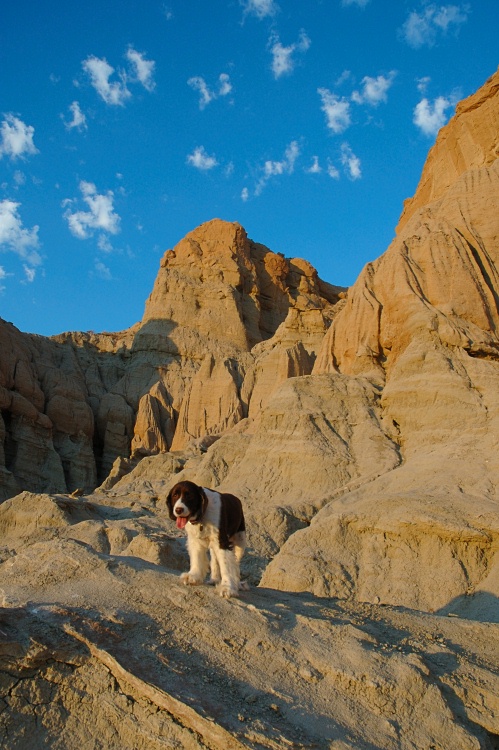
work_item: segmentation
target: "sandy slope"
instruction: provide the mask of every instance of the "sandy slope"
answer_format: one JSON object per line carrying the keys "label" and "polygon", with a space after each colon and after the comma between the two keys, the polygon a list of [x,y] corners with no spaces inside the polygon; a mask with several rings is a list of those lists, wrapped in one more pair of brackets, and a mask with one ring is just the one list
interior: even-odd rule
{"label": "sandy slope", "polygon": [[[252,586],[239,600],[223,600],[212,587],[184,587],[177,576],[187,559],[180,536],[160,504],[137,499],[133,504],[96,495],[75,500],[62,496],[35,496],[28,493],[3,504],[0,525],[4,545],[0,559],[0,743],[10,750],[36,750],[43,747],[134,750],[164,748],[394,748],[496,748],[499,741],[499,625],[381,605],[350,603]],[[39,512],[27,534],[22,512],[36,499]],[[252,580],[251,551],[242,572]],[[120,540],[129,544],[116,554]]]}

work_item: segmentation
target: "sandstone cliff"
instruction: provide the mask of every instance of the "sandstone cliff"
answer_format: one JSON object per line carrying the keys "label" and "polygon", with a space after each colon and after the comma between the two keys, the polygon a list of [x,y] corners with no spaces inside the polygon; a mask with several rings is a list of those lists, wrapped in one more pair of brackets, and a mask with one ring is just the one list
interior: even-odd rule
{"label": "sandstone cliff", "polygon": [[[499,77],[497,73],[482,90],[459,106],[455,116],[441,132],[424,168],[422,183],[399,228],[399,234],[382,258],[367,266],[348,294],[348,302],[327,332],[313,373],[331,373],[368,378],[380,388],[381,424],[400,450],[401,465],[373,482],[331,501],[308,528],[295,535],[265,572],[265,584],[331,595],[348,595],[428,609],[442,608],[452,601],[465,610],[491,595],[499,596],[499,560],[497,550],[499,526],[497,437],[499,426],[498,380],[499,374],[499,273],[499,171],[498,148]],[[433,181],[432,200],[424,205],[426,185]]]}
{"label": "sandstone cliff", "polygon": [[[413,750],[417,748],[495,750],[499,736],[498,628],[499,624],[499,277],[498,71],[479,92],[461,104],[429,154],[416,196],[406,203],[395,240],[382,257],[367,266],[348,293],[322,282],[308,262],[284,258],[249,240],[240,225],[217,221],[199,227],[165,255],[141,323],[118,334],[66,334],[50,339],[20,333],[10,324],[0,322],[0,492],[0,564],[0,741],[18,750],[47,747],[184,748],[316,747],[326,750]],[[243,576],[253,587],[238,600],[224,601],[209,587],[185,588],[177,576],[187,565],[183,534],[168,520],[164,497],[179,477],[237,493],[244,501],[250,544],[242,565]],[[76,486],[86,491],[81,499],[67,497]],[[111,471],[100,488],[89,492]]]}
{"label": "sandstone cliff", "polygon": [[[238,493],[244,500],[250,519],[250,536],[257,567],[263,571],[263,586],[404,605],[432,611],[452,606],[454,612],[480,612],[484,606],[495,608],[499,588],[497,471],[498,399],[498,307],[499,281],[496,268],[499,250],[499,160],[482,147],[483,166],[463,161],[449,188],[435,200],[415,210],[383,257],[368,265],[340,305],[322,344],[311,375],[292,369],[295,376],[257,402],[258,408],[237,414],[226,386],[223,390],[229,400],[225,412],[234,416],[217,442],[201,451],[184,453],[181,476]],[[437,140],[428,162],[459,134],[463,118],[475,117],[477,138],[493,129],[499,107],[498,73],[468,102],[464,102]],[[272,347],[284,334],[284,323],[272,338],[254,347],[253,354],[261,350],[272,369],[260,374],[261,385],[282,367]],[[114,487],[120,497],[141,484],[134,471]],[[151,464],[148,480],[159,481],[160,475]],[[259,365],[249,367],[241,391]],[[259,391],[257,383],[251,387],[255,401]],[[210,365],[201,378],[209,382]]]}
{"label": "sandstone cliff", "polygon": [[497,135],[499,127],[499,115],[497,104],[499,82],[497,74],[489,79],[480,90],[457,105],[451,127],[446,127],[441,130],[434,146],[429,153],[415,196],[405,201],[404,209],[397,228],[398,233],[417,210],[436,200],[440,199],[460,176],[468,170],[492,165],[499,156],[499,148]]}
{"label": "sandstone cliff", "polygon": [[127,331],[113,334],[65,333],[50,339],[21,333],[10,324],[0,321],[0,473],[0,500],[23,489],[54,491],[91,490],[108,475],[116,459],[184,448],[190,440],[225,431],[251,412],[256,413],[279,382],[293,375],[310,373],[318,348],[333,316],[341,289],[322,282],[307,261],[287,259],[249,240],[241,225],[215,220],[199,227],[165,254],[142,321]]}

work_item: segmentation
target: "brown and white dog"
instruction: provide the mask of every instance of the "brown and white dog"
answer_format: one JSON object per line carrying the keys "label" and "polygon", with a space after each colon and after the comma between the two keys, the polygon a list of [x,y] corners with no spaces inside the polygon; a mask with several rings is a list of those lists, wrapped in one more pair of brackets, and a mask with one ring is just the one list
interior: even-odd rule
{"label": "brown and white dog", "polygon": [[187,535],[187,544],[190,560],[190,570],[180,575],[185,585],[198,585],[203,583],[208,572],[208,549],[210,552],[210,583],[218,585],[221,596],[228,598],[237,596],[240,588],[246,588],[240,582],[240,561],[243,555],[246,543],[245,522],[241,503],[239,499],[233,495],[201,487],[189,481],[183,481],[174,485],[168,494],[167,502],[170,518],[175,521],[179,529],[185,528]]}

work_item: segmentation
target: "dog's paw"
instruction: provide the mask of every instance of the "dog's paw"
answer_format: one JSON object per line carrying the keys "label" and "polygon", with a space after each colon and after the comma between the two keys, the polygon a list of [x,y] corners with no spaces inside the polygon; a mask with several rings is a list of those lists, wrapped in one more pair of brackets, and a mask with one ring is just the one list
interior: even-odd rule
{"label": "dog's paw", "polygon": [[183,572],[180,577],[181,580],[184,585],[201,585],[203,581],[199,575],[193,574],[190,572]]}
{"label": "dog's paw", "polygon": [[229,598],[238,597],[238,588],[233,585],[229,584],[221,584],[219,587],[219,593],[221,597],[229,599]]}
{"label": "dog's paw", "polygon": [[220,577],[219,579],[215,579],[211,577],[208,580],[208,585],[214,586],[218,586],[220,583]]}
{"label": "dog's paw", "polygon": [[240,581],[239,584],[239,590],[242,591],[248,591],[250,590],[250,586],[248,582],[246,581]]}

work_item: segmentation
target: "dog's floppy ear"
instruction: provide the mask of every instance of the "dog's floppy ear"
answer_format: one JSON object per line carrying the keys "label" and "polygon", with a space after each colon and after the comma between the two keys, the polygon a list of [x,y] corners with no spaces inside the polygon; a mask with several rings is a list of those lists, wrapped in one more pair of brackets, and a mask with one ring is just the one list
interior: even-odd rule
{"label": "dog's floppy ear", "polygon": [[173,498],[172,500],[173,491],[174,487],[172,487],[167,497],[166,501],[169,514],[171,520],[176,520],[174,515],[173,512]]}

